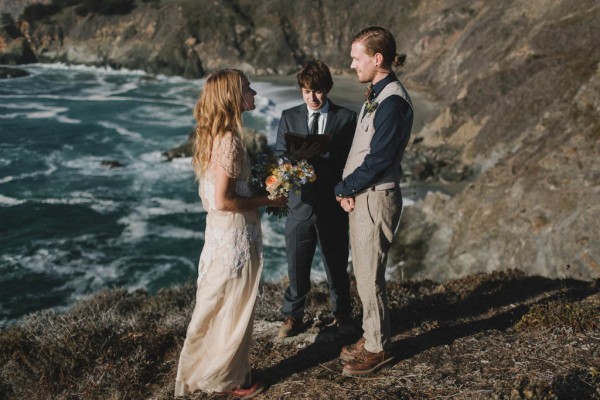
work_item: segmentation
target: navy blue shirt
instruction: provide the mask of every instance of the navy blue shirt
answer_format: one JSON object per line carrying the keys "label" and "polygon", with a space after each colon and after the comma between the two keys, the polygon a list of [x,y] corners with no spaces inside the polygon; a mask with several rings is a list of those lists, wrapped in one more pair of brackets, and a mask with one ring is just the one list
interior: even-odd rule
{"label": "navy blue shirt", "polygon": [[[377,107],[373,123],[375,130],[370,145],[370,153],[366,155],[363,163],[345,178],[342,182],[338,183],[334,189],[336,196],[347,197],[359,193],[372,186],[382,177],[386,169],[393,163],[400,151],[404,149],[409,140],[412,117],[412,109],[405,99],[397,95],[393,95],[384,99]],[[398,80],[393,71],[372,87],[374,98],[378,95],[386,85]],[[363,112],[361,119],[365,116]]]}

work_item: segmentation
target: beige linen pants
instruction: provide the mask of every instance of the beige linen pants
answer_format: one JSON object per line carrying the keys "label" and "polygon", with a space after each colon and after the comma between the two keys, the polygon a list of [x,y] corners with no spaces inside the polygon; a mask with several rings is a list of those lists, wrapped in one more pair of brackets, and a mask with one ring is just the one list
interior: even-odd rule
{"label": "beige linen pants", "polygon": [[402,198],[400,188],[380,191],[366,191],[355,197],[355,209],[349,213],[350,235],[353,268],[356,279],[358,292],[363,308],[363,335],[366,340],[365,347],[367,351],[376,353],[390,348],[390,326],[385,277],[387,254],[399,223],[402,207]]}

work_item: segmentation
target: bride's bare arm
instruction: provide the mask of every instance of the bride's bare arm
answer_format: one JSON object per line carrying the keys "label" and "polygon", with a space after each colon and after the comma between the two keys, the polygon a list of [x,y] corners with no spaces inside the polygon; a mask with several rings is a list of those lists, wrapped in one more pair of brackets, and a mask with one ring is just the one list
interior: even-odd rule
{"label": "bride's bare arm", "polygon": [[226,172],[223,168],[215,168],[215,206],[219,211],[238,212],[243,212],[252,210],[260,207],[271,206],[279,207],[284,206],[287,202],[287,198],[281,197],[273,200],[269,199],[266,195],[250,197],[243,197],[235,195],[235,188],[236,180],[228,176]]}

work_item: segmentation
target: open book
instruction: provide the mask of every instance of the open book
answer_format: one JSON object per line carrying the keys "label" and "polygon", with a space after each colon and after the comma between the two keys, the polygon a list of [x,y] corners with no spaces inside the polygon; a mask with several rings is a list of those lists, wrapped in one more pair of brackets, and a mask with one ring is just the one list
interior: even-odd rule
{"label": "open book", "polygon": [[328,149],[330,143],[333,135],[328,134],[324,134],[320,135],[316,134],[301,134],[289,132],[285,132],[284,135],[285,140],[287,149],[291,151],[291,147],[292,143],[296,148],[300,147],[305,143],[310,146],[311,144],[316,143],[320,145],[324,149]]}

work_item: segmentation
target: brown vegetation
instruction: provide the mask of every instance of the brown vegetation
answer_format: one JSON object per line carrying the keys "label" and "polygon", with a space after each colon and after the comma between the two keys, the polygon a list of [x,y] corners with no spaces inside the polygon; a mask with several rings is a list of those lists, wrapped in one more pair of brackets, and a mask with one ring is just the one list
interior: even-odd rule
{"label": "brown vegetation", "polygon": [[[554,280],[513,271],[473,275],[444,283],[429,281],[390,282],[388,286],[396,362],[370,379],[353,379],[340,376],[341,364],[337,358],[341,346],[357,338],[338,337],[327,316],[328,292],[325,284],[316,285],[310,296],[307,319],[308,331],[297,340],[275,342],[279,318],[278,308],[283,290],[281,285],[263,285],[258,299],[252,360],[258,377],[267,380],[271,386],[259,399],[365,399],[436,399],[600,399],[600,296],[597,281]],[[19,324],[0,332],[0,399],[172,399],[177,361],[194,300],[195,286],[190,285],[164,289],[152,297],[141,291],[130,293],[117,289],[100,293],[63,314],[40,312],[23,319]],[[358,300],[354,306],[356,321],[361,320]],[[213,398],[199,392],[193,399]]]}

